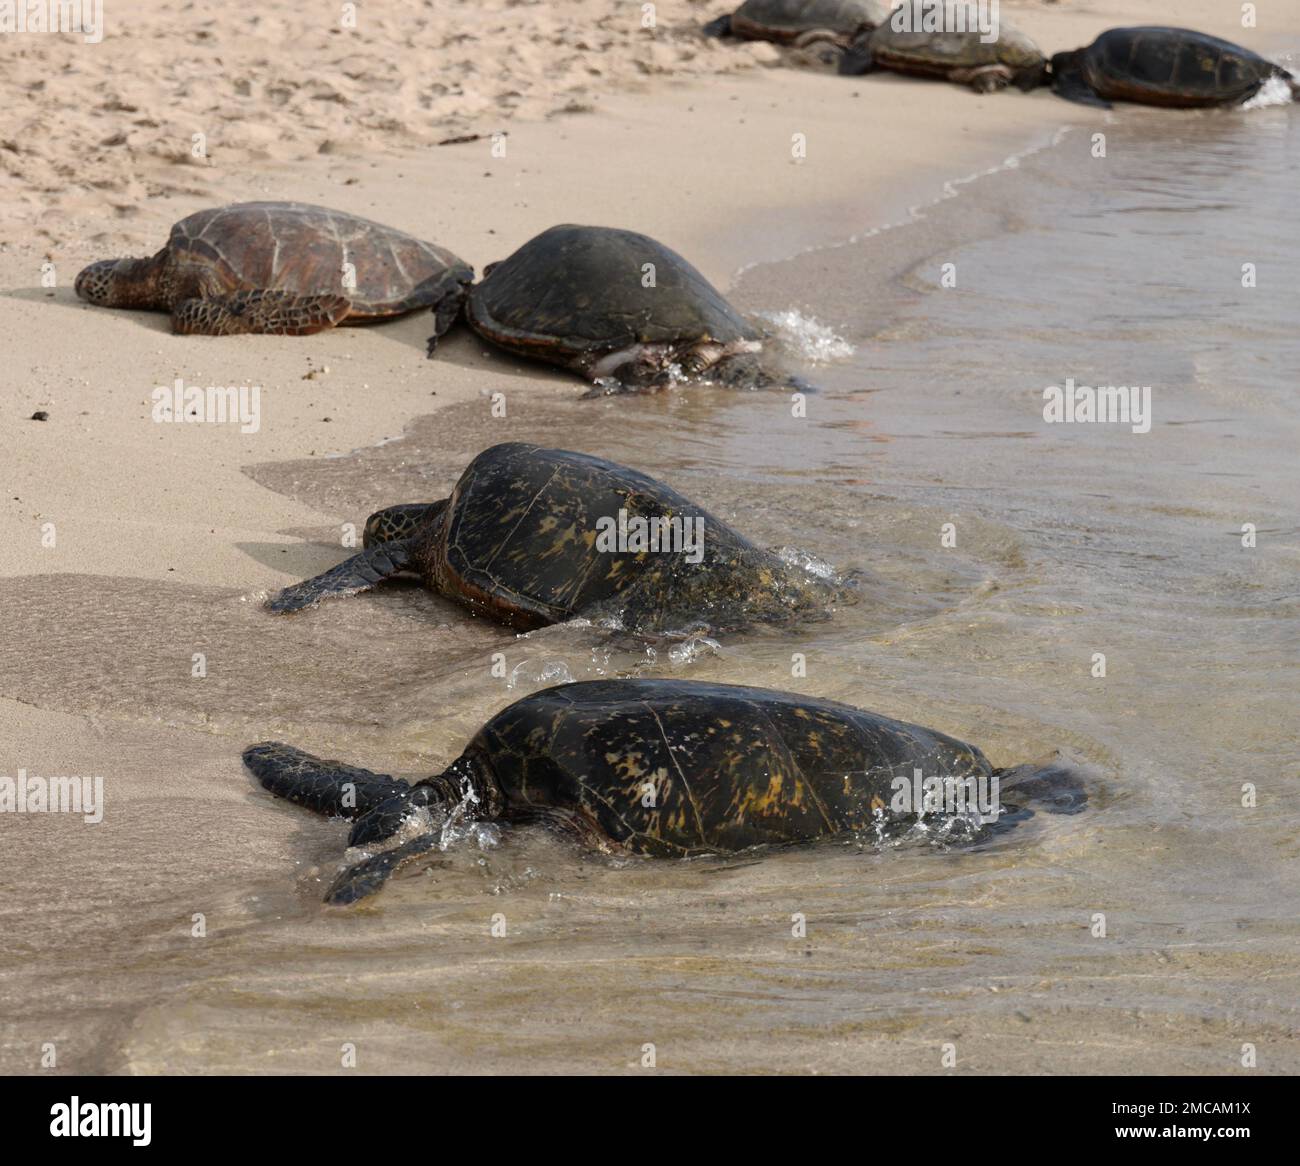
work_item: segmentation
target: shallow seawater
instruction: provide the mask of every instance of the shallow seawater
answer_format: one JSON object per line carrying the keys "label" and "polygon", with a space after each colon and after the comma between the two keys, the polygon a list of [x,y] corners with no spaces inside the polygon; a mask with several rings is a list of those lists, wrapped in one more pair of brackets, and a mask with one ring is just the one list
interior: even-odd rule
{"label": "shallow seawater", "polygon": [[[509,396],[505,419],[484,400],[412,421],[403,439],[343,457],[250,468],[255,479],[321,510],[298,565],[308,574],[338,561],[337,527],[387,503],[442,498],[472,455],[495,441],[532,440],[602,455],[662,478],[762,544],[797,548],[863,575],[862,601],[805,627],[674,645],[567,625],[516,637],[408,584],[276,620],[244,595],[141,583],[62,577],[4,582],[14,659],[3,695],[115,723],[213,735],[205,765],[230,792],[231,819],[203,830],[277,832],[276,863],[247,854],[182,902],[168,899],[165,872],[109,927],[85,923],[100,946],[61,966],[68,982],[113,951],[132,953],[126,969],[98,980],[63,1022],[87,1027],[84,1068],[145,1071],[335,1071],[343,1042],[355,1043],[362,1071],[640,1071],[649,1044],[661,1070],[934,1072],[949,1041],[963,1070],[1235,1072],[1249,1042],[1263,1071],[1297,1071],[1300,682],[1300,393],[1300,227],[1294,215],[1300,124],[1291,110],[1101,119],[1106,158],[1081,131],[884,234],[744,273],[735,300],[805,333],[816,392],[801,416],[786,395],[685,388],[655,396],[578,400],[581,392]],[[655,862],[587,855],[537,827],[461,837],[429,866],[352,913],[320,908],[347,831],[254,791],[237,762],[241,744],[269,737],[413,777],[442,769],[493,711],[545,684],[610,675],[679,676],[796,689],[922,723],[978,744],[998,766],[1060,755],[1089,773],[1092,806],[1073,818],[1042,814],[983,849],[848,842],[721,861]],[[1045,422],[1043,390],[1070,378],[1082,385],[1150,386],[1150,425]],[[160,834],[187,827],[184,808],[158,799],[146,818]],[[137,876],[104,856],[107,899],[126,896]],[[179,925],[197,910],[213,922],[200,949]],[[191,651],[217,662],[201,686],[186,679]]]}

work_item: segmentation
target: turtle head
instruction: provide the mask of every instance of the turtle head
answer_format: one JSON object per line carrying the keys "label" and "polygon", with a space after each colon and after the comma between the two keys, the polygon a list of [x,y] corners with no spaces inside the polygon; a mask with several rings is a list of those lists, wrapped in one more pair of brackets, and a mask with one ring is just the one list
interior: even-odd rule
{"label": "turtle head", "polygon": [[408,540],[420,530],[438,521],[446,510],[446,499],[435,503],[403,504],[391,506],[375,512],[367,520],[363,535],[363,546],[367,548],[384,542]]}
{"label": "turtle head", "polygon": [[83,269],[76,278],[74,288],[78,298],[94,305],[115,308],[149,308],[158,306],[159,295],[156,283],[154,258],[139,259],[126,258],[95,262]]}
{"label": "turtle head", "polygon": [[1056,83],[1081,82],[1086,49],[1054,53],[1049,59],[1046,71],[1048,84]]}

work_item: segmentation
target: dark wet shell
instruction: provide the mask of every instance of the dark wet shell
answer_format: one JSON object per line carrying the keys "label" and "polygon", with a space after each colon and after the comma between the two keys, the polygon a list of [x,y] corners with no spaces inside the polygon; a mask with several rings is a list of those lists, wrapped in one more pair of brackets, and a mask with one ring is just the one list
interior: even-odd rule
{"label": "dark wet shell", "polygon": [[984,43],[978,31],[958,32],[898,31],[888,21],[871,33],[870,49],[876,64],[899,71],[944,76],[953,70],[1003,64],[1014,70],[1034,69],[1045,65],[1046,59],[1033,41],[1001,19],[998,40]]}
{"label": "dark wet shell", "polygon": [[473,280],[473,270],[451,252],[384,225],[363,218],[312,205],[281,202],[254,202],[203,211],[183,219],[173,227],[168,245],[173,260],[209,269],[222,291],[273,289],[306,294],[339,292],[344,286],[344,262],[354,266],[356,287],[348,292],[355,305],[349,319],[388,316],[435,304],[457,286]]}
{"label": "dark wet shell", "polygon": [[[759,336],[697,270],[678,254],[645,235],[620,229],[563,225],[545,230],[495,267],[471,292],[466,309],[470,325],[492,341],[554,363],[566,363],[577,355],[609,353],[635,343],[666,343],[710,339],[725,343]],[[645,286],[646,265],[653,265],[654,287]]]}
{"label": "dark wet shell", "polygon": [[1275,64],[1241,46],[1191,30],[1162,27],[1139,27],[1108,30],[1084,52],[1084,78],[1097,94],[1107,98],[1177,106],[1211,105],[1246,100],[1270,77],[1280,72]]}
{"label": "dark wet shell", "polygon": [[669,487],[628,468],[592,456],[520,443],[504,443],[482,452],[464,471],[451,496],[447,521],[432,529],[432,544],[422,552],[435,588],[522,628],[564,620],[618,594],[631,583],[653,584],[655,572],[671,573],[680,555],[596,549],[597,519],[615,518],[621,508],[633,517],[674,516],[702,517],[706,534],[703,572],[714,562],[761,553],[736,532]]}
{"label": "dark wet shell", "polygon": [[980,750],[939,733],[833,702],[762,689],[697,682],[608,680],[569,684],[533,694],[499,712],[479,733],[466,752],[491,769],[512,817],[568,815],[634,852],[666,856],[737,850],[759,844],[802,841],[871,828],[876,809],[888,813],[894,777],[943,777],[990,776],[992,769]]}
{"label": "dark wet shell", "polygon": [[746,0],[731,17],[731,32],[738,37],[787,42],[810,30],[828,30],[849,38],[858,31],[878,25],[888,16],[889,6],[882,0]]}

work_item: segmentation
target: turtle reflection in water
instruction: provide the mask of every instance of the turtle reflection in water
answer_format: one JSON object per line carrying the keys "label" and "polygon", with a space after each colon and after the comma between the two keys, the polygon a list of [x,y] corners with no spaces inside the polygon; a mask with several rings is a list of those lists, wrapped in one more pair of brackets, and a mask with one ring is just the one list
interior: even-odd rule
{"label": "turtle reflection in water", "polygon": [[[634,470],[590,455],[520,443],[504,443],[485,450],[469,464],[447,500],[392,506],[373,514],[366,524],[363,551],[321,575],[282,590],[266,604],[275,613],[298,611],[327,596],[356,594],[400,574],[414,574],[430,589],[515,629],[527,630],[580,617],[637,632],[730,631],[756,624],[779,624],[825,616],[834,603],[854,601],[856,581],[824,576],[760,547],[668,486]],[[651,521],[681,535],[680,543],[650,551],[628,537],[620,546],[614,529],[632,528],[647,538]]]}
{"label": "turtle reflection in water", "polygon": [[[376,892],[398,868],[442,847],[442,827],[451,809],[469,803],[478,819],[546,822],[604,853],[670,857],[728,854],[762,846],[800,843],[870,831],[917,816],[895,798],[919,770],[931,780],[1001,785],[990,816],[1013,809],[1012,819],[1028,816],[1034,806],[1065,814],[1079,812],[1087,800],[1077,775],[1059,766],[995,770],[979,749],[943,734],[831,701],[751,687],[673,680],[602,680],[567,684],[533,693],[494,715],[446,770],[413,785],[274,742],[252,745],[243,754],[245,763],[266,789],[323,815],[352,819],[349,847],[392,844],[344,869],[327,892],[326,903],[348,904]],[[983,831],[988,818],[977,814],[972,826]]]}

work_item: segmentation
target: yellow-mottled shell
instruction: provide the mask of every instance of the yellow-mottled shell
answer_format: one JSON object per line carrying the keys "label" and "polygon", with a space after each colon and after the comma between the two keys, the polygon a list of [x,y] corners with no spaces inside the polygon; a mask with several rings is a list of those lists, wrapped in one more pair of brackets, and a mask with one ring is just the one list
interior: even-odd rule
{"label": "yellow-mottled shell", "polygon": [[537,692],[497,714],[475,740],[470,751],[491,770],[504,800],[506,817],[566,817],[589,834],[632,852],[667,855],[734,851],[761,844],[796,842],[868,829],[889,807],[895,777],[910,779],[917,767],[927,776],[988,776],[992,771],[979,750],[945,735],[833,702],[755,688],[668,680],[582,682]]}

